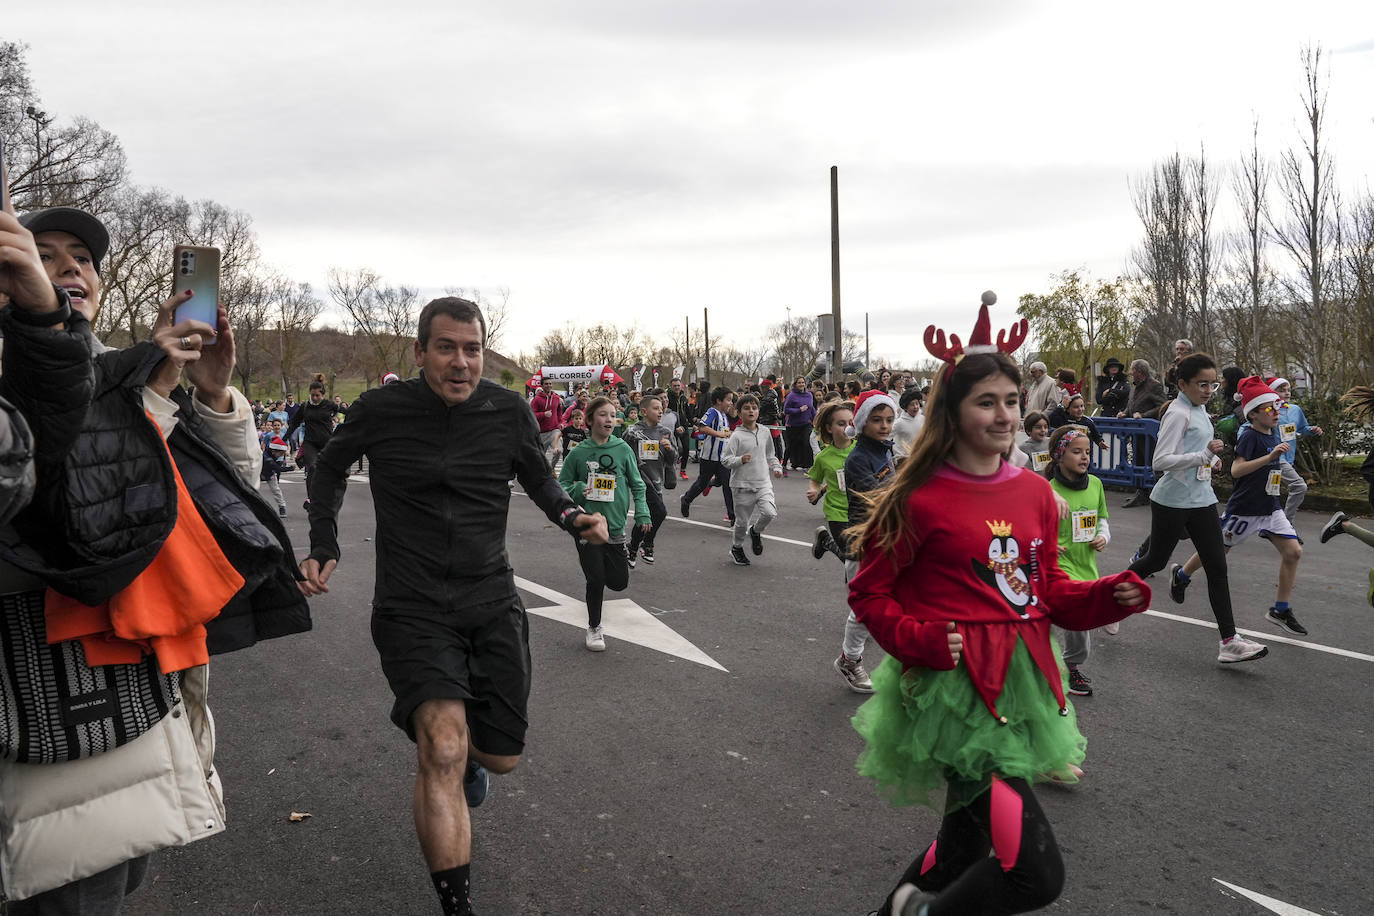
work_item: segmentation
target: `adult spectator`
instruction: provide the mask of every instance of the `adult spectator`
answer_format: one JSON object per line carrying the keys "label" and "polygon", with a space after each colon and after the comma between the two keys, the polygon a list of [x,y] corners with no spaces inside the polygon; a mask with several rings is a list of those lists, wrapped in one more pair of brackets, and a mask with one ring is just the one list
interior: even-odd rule
{"label": "adult spectator", "polygon": [[[0,387],[35,424],[39,485],[33,502],[0,546],[0,612],[7,635],[1,694],[16,703],[16,715],[0,718],[0,896],[10,914],[114,914],[147,873],[149,852],[206,838],[222,830],[223,801],[205,692],[207,655],[251,645],[255,640],[310,629],[304,598],[295,585],[293,550],[279,518],[256,492],[260,454],[249,401],[230,386],[235,354],[233,334],[222,306],[215,326],[172,318],[190,294],[180,293],[158,307],[151,339],[124,350],[105,350],[89,334],[98,306],[108,231],[92,215],[67,207],[26,214],[22,223],[0,213],[0,288],[17,304],[0,315],[7,347]],[[86,378],[63,385],[43,382],[60,363]],[[52,639],[52,649],[15,664],[25,647]],[[85,410],[70,402],[95,390]],[[175,569],[195,569],[193,582],[174,574]],[[63,347],[62,353],[38,354],[44,344]],[[179,386],[184,369],[195,395]],[[15,310],[35,307],[44,315],[30,317]]]}
{"label": "adult spectator", "polygon": [[[1119,414],[1118,418],[1157,419],[1166,399],[1163,385],[1152,377],[1152,368],[1145,359],[1134,359],[1130,365],[1132,387],[1126,405]],[[1152,459],[1152,442],[1149,436],[1131,436],[1130,441],[1134,456],[1134,463],[1139,467]],[[1126,508],[1142,506],[1149,504],[1149,491],[1139,487],[1136,492],[1122,506]]]}
{"label": "adult spectator", "polygon": [[771,375],[761,382],[758,393],[760,410],[758,420],[759,424],[769,428],[769,432],[773,440],[774,451],[784,470],[784,476],[787,476],[784,440],[780,428],[782,424],[782,401],[776,388],[776,377]]}
{"label": "adult spectator", "polygon": [[569,406],[565,399],[565,408],[561,418],[561,425],[566,426],[570,420],[571,414],[574,409],[582,411],[585,417],[588,404],[590,400],[590,392],[586,387],[577,389],[572,402]]}
{"label": "adult spectator", "polygon": [[1032,412],[1047,413],[1060,403],[1060,398],[1056,388],[1055,380],[1048,375],[1046,365],[1039,360],[1031,363],[1028,369],[1028,379],[1025,385],[1025,403],[1022,417]]}
{"label": "adult spectator", "polygon": [[810,436],[819,400],[806,389],[806,378],[797,375],[783,405],[786,428],[785,432],[787,459],[793,469],[808,470],[811,466],[814,458],[810,441]]}
{"label": "adult spectator", "polygon": [[553,523],[593,544],[607,542],[606,518],[579,511],[549,471],[532,412],[521,396],[482,376],[486,324],[477,304],[448,296],[429,302],[420,313],[414,353],[420,376],[363,393],[319,457],[310,487],[311,553],[300,565],[311,594],[323,593],[340,556],[337,522],[350,468],[360,455],[368,455],[376,520],[376,574],[371,631],[395,699],[390,719],[416,743],[418,761],[413,814],[419,841],[445,914],[471,913],[467,884],[472,842],[469,809],[485,797],[487,771],[510,773],[523,755],[531,674],[527,615],[516,590],[505,542],[511,478],[518,478],[524,490]]}
{"label": "adult spectator", "polygon": [[1125,373],[1125,366],[1114,356],[1108,358],[1103,366],[1103,373],[1097,379],[1095,401],[1099,407],[1101,415],[1107,417],[1115,417],[1124,411],[1130,392],[1130,385]]}
{"label": "adult spectator", "polygon": [[1174,360],[1166,370],[1164,374],[1164,387],[1166,400],[1172,400],[1178,396],[1178,378],[1177,373],[1179,364],[1183,358],[1195,351],[1194,343],[1187,339],[1180,339],[1174,342]]}
{"label": "adult spectator", "polygon": [[551,469],[553,467],[559,446],[559,436],[563,423],[562,399],[554,392],[552,381],[543,379],[540,388],[531,400],[530,406],[537,423],[541,446]]}

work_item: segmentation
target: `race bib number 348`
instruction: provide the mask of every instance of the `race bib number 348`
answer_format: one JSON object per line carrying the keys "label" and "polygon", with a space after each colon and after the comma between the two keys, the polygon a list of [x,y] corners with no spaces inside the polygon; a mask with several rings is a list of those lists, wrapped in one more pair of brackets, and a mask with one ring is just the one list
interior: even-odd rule
{"label": "race bib number 348", "polygon": [[586,500],[593,502],[613,502],[615,497],[616,479],[615,474],[593,473],[589,476],[585,490]]}

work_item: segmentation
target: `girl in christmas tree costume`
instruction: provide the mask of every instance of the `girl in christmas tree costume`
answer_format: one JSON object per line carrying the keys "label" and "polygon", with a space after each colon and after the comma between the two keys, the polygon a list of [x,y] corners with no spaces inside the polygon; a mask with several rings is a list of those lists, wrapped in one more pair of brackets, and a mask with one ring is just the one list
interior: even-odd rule
{"label": "girl in christmas tree costume", "polygon": [[929,326],[925,334],[926,347],[946,364],[929,399],[927,428],[892,485],[877,492],[869,518],[851,533],[863,552],[859,571],[850,584],[850,605],[888,655],[871,676],[876,694],[859,709],[853,724],[867,742],[857,768],[875,781],[894,804],[934,804],[933,792],[947,786],[941,826],[935,842],[921,850],[877,912],[881,916],[939,916],[950,913],[1018,913],[1049,905],[1063,887],[1064,869],[1053,834],[1030,785],[1046,778],[1071,783],[1086,746],[1065,696],[1064,670],[1049,636],[1051,622],[1067,629],[1090,629],[1146,609],[1151,592],[1133,572],[1081,583],[1070,579],[1057,565],[1059,513],[1047,480],[1006,462],[1019,420],[1020,372],[1007,356],[1026,338],[1025,320],[992,341],[987,309],[997,298],[988,292],[968,347]]}

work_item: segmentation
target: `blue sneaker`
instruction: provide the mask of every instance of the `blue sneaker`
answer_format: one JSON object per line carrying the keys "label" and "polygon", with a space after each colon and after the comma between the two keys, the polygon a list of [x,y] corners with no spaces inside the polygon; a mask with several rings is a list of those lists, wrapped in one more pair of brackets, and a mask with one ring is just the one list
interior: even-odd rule
{"label": "blue sneaker", "polygon": [[478,807],[482,804],[487,794],[489,785],[488,771],[482,766],[471,759],[468,763],[463,783],[464,791],[467,804],[470,809]]}

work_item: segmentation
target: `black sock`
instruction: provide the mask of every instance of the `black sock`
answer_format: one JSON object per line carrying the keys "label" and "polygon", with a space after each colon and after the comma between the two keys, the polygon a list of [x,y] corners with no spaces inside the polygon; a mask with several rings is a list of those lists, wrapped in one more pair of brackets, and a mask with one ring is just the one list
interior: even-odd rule
{"label": "black sock", "polygon": [[468,916],[471,912],[469,894],[469,865],[461,865],[442,871],[431,872],[431,877],[440,900],[444,916]]}

